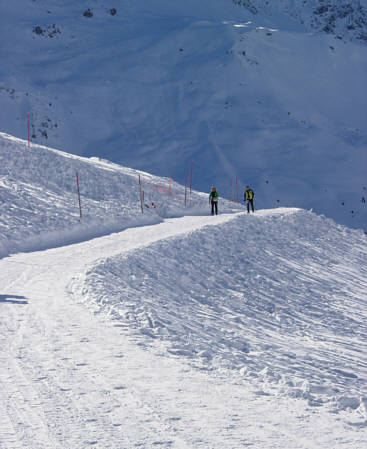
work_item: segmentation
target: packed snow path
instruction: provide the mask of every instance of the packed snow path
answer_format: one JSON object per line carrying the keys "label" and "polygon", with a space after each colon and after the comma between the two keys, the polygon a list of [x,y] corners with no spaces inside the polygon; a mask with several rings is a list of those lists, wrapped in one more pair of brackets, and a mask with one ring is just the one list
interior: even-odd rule
{"label": "packed snow path", "polygon": [[168,220],[158,225],[131,229],[86,242],[40,252],[16,255],[0,260],[0,449],[99,448],[177,448],[233,449],[251,446],[258,448],[324,448],[337,447],[362,448],[366,438],[362,428],[349,428],[329,414],[307,407],[304,401],[279,397],[274,400],[256,391],[251,385],[223,373],[210,373],[194,369],[184,360],[172,358],[147,349],[109,320],[94,316],[88,309],[76,302],[69,289],[71,279],[83,272],[96,260],[138,250],[157,241],[189,233],[208,225],[221,225],[236,216],[220,215],[216,217],[188,217]]}

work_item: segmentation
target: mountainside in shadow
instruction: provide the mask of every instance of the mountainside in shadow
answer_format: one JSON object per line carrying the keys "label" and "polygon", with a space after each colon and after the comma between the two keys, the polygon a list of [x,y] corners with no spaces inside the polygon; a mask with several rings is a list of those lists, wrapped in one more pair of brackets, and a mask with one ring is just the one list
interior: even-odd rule
{"label": "mountainside in shadow", "polygon": [[241,199],[245,184],[251,184],[256,193],[255,204],[258,208],[293,206],[315,210],[351,227],[364,227],[367,221],[365,172],[367,164],[367,97],[366,90],[367,56],[365,42],[365,1],[254,1],[211,0],[176,2],[165,0],[125,0],[117,3],[111,0],[69,2],[20,0],[16,2],[2,2],[0,6],[0,39],[7,44],[0,48],[0,131],[27,139],[27,116],[31,141],[80,155],[101,157],[131,167],[174,179],[183,183],[193,161],[193,185],[204,192],[216,184],[222,198]]}

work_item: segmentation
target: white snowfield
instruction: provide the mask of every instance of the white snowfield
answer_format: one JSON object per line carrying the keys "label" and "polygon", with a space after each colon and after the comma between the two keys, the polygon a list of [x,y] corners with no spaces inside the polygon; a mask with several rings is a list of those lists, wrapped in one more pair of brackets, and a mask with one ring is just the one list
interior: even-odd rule
{"label": "white snowfield", "polygon": [[[158,448],[173,449],[309,448],[316,449],[361,449],[367,446],[367,280],[367,251],[365,234],[299,208],[283,208],[243,213],[240,205],[220,199],[218,216],[209,216],[208,195],[193,191],[186,209],[183,205],[183,187],[166,179],[140,172],[148,206],[142,215],[139,200],[138,172],[103,161],[78,157],[34,145],[28,149],[23,141],[4,135],[0,136],[0,449]],[[80,223],[74,175],[80,173],[82,206],[85,213]]]}
{"label": "white snowfield", "polygon": [[0,448],[181,448],[364,448],[367,441],[366,386],[366,248],[364,235],[304,211],[283,209],[242,215],[226,215],[169,219],[160,224],[130,229],[86,242],[27,254],[18,254],[0,260],[0,324],[1,328],[0,377]]}

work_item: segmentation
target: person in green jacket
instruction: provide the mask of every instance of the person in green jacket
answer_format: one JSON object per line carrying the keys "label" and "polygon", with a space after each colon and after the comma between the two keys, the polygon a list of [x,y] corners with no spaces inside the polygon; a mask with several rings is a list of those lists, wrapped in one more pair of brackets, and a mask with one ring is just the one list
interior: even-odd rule
{"label": "person in green jacket", "polygon": [[248,186],[246,186],[246,189],[244,195],[244,200],[247,204],[247,212],[250,213],[250,206],[251,204],[252,212],[254,212],[254,205],[253,201],[254,199],[254,193],[252,189]]}
{"label": "person in green jacket", "polygon": [[210,193],[209,198],[209,204],[211,204],[211,214],[214,215],[214,211],[217,216],[218,212],[218,202],[219,196],[215,186],[213,186]]}

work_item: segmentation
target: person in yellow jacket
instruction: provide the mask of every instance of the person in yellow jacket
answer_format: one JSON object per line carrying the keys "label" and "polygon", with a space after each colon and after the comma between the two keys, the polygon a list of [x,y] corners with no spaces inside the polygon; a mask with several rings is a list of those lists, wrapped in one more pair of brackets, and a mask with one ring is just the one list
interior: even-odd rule
{"label": "person in yellow jacket", "polygon": [[244,201],[246,201],[247,205],[247,212],[250,213],[250,205],[253,213],[254,211],[254,202],[253,204],[254,198],[254,193],[252,189],[247,185],[246,188],[244,195]]}

